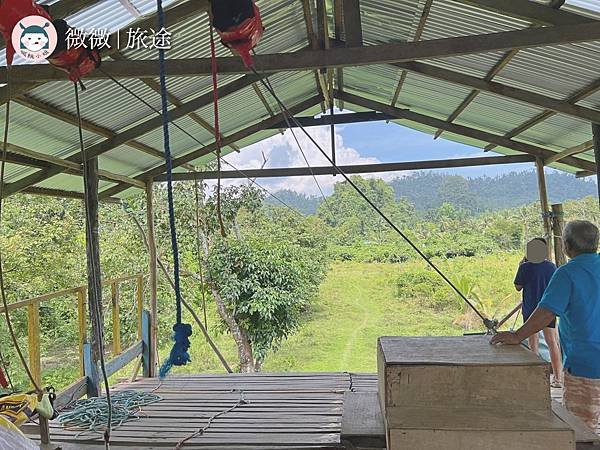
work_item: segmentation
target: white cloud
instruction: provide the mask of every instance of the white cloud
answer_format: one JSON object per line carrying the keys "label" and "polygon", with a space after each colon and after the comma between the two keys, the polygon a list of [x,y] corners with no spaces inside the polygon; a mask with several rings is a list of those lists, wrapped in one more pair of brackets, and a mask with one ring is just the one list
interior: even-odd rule
{"label": "white cloud", "polygon": [[[239,169],[256,169],[261,167],[263,163],[263,155],[268,160],[265,168],[299,167],[304,168],[308,166],[290,130],[288,130],[282,135],[280,134],[242,149],[240,153],[229,154],[225,159]],[[320,195],[319,190],[312,176],[269,179],[258,179],[257,182],[272,192],[286,189],[309,195]],[[344,144],[343,137],[337,132],[335,136],[336,152],[336,164],[343,165],[375,164],[381,162],[378,158],[361,156],[357,150]],[[299,128],[294,131],[311,167],[320,166],[326,166],[331,165],[320,151]],[[331,155],[331,135],[329,126],[313,127],[306,129],[313,138],[327,153]],[[317,179],[326,196],[331,193],[335,183],[342,181],[341,176],[318,176]],[[398,172],[362,175],[366,177],[374,177],[389,180],[398,177]],[[230,181],[224,181],[225,185],[237,184],[248,182],[243,180]],[[376,138],[373,144],[377,145]]]}

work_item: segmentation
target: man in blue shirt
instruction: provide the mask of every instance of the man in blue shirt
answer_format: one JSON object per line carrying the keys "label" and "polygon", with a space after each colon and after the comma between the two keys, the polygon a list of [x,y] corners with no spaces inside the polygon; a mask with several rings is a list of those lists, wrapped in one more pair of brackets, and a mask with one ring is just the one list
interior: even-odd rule
{"label": "man in blue shirt", "polygon": [[499,333],[491,339],[491,344],[518,344],[525,339],[541,330],[556,317],[560,317],[559,329],[561,342],[564,353],[564,401],[567,408],[594,429],[598,426],[600,415],[600,256],[597,252],[600,235],[598,228],[589,221],[574,221],[567,224],[564,230],[563,237],[565,253],[572,259],[555,272],[537,308],[526,323],[518,331]]}
{"label": "man in blue shirt", "polygon": [[[527,244],[527,255],[520,265],[516,275],[514,283],[517,290],[523,292],[522,312],[524,324],[529,318],[537,307],[556,269],[556,265],[547,259],[548,249],[546,240],[542,238],[535,238]],[[561,388],[562,368],[560,348],[556,331],[556,320],[552,320],[542,331],[549,350],[553,373],[552,387]],[[538,334],[536,333],[529,337],[529,347],[535,353],[539,355]]]}

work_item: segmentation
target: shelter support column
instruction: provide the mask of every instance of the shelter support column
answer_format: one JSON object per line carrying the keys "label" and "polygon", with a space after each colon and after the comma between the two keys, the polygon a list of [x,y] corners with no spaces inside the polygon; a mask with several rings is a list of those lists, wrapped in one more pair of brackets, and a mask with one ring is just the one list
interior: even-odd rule
{"label": "shelter support column", "polygon": [[562,236],[564,225],[564,215],[563,208],[562,204],[552,204],[552,227],[554,239],[554,243],[555,261],[557,266],[562,266],[567,262],[565,254],[562,240]]}
{"label": "shelter support column", "polygon": [[154,220],[153,197],[153,181],[149,180],[146,185],[146,193],[147,229],[147,235],[149,251],[149,288],[150,310],[150,344],[149,367],[148,376],[155,377],[158,358],[157,347],[157,254],[155,236]]}
{"label": "shelter support column", "polygon": [[92,158],[85,165],[86,176],[85,191],[86,237],[87,268],[88,280],[88,307],[92,331],[90,339],[90,360],[86,371],[88,376],[88,396],[96,396],[100,395],[98,367],[97,363],[100,357],[103,332],[103,319],[101,273],[99,244],[98,183],[98,158]]}
{"label": "shelter support column", "polygon": [[548,198],[546,182],[543,159],[537,157],[536,162],[536,166],[541,208],[544,228],[544,234],[548,244],[548,259],[552,261],[552,249],[553,245],[552,238],[552,228],[551,215]]}
{"label": "shelter support column", "polygon": [[600,203],[600,125],[595,123],[592,124],[593,140],[594,150],[595,154],[596,168],[598,187],[599,195],[599,205]]}

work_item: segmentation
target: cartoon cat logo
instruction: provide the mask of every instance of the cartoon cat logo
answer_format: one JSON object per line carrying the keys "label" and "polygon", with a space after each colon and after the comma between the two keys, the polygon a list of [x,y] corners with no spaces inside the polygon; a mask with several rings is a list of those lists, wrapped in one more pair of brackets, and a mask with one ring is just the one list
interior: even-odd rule
{"label": "cartoon cat logo", "polygon": [[34,61],[42,60],[50,56],[54,51],[57,45],[58,39],[56,30],[53,24],[46,18],[39,16],[28,16],[19,21],[12,31],[12,42],[15,52],[27,60]]}

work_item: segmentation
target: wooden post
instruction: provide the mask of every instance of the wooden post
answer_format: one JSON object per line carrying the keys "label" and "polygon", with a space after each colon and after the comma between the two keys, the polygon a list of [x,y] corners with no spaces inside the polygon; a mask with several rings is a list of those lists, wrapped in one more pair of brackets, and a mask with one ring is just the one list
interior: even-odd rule
{"label": "wooden post", "polygon": [[150,306],[150,343],[151,345],[149,357],[149,371],[148,376],[152,377],[156,377],[156,367],[158,359],[157,354],[157,261],[157,255],[155,239],[153,204],[153,182],[149,180],[146,187],[147,211],[147,234],[149,250],[149,284]]}
{"label": "wooden post", "polygon": [[96,396],[100,394],[98,369],[96,363],[100,358],[103,341],[103,316],[101,275],[99,245],[99,234],[98,229],[99,225],[98,210],[98,161],[96,157],[87,161],[85,168],[85,180],[86,242],[88,285],[88,301],[90,320],[92,330],[90,342],[90,351],[89,359],[86,364],[86,373],[88,377],[88,396]]}
{"label": "wooden post", "polygon": [[564,225],[564,213],[562,204],[552,204],[552,226],[554,239],[554,243],[555,261],[557,266],[564,265],[567,261],[564,251],[562,237]]}
{"label": "wooden post", "polygon": [[119,285],[116,281],[111,284],[112,317],[113,345],[113,354],[118,356],[121,352],[120,325],[120,317],[119,294]]}
{"label": "wooden post", "polygon": [[80,374],[83,376],[85,375],[84,360],[84,345],[87,341],[87,332],[86,309],[86,305],[85,301],[86,293],[86,289],[82,287],[77,293],[78,308],[79,348]]}
{"label": "wooden post", "polygon": [[544,163],[542,158],[536,158],[536,165],[539,191],[541,208],[543,221],[545,238],[546,238],[548,246],[548,259],[552,261],[552,230],[550,212],[544,168]]}
{"label": "wooden post", "polygon": [[28,305],[28,339],[29,361],[29,367],[32,375],[37,385],[41,385],[41,364],[40,341],[40,327],[39,304],[37,301]]}
{"label": "wooden post", "polygon": [[137,318],[137,334],[138,340],[142,340],[142,321],[144,302],[143,303],[144,298],[143,275],[139,274],[136,278],[136,296]]}
{"label": "wooden post", "polygon": [[593,140],[594,148],[596,164],[597,180],[598,185],[599,201],[600,205],[600,125],[595,123],[592,124]]}
{"label": "wooden post", "polygon": [[87,393],[88,397],[98,397],[100,392],[99,384],[100,384],[98,368],[97,367],[96,360],[94,360],[93,353],[92,345],[88,343],[84,343],[84,348],[83,354],[84,360],[84,372],[87,379]]}
{"label": "wooden post", "polygon": [[148,311],[144,310],[142,317],[142,334],[143,348],[142,352],[143,372],[143,377],[150,377],[152,372],[153,367],[153,363],[151,355],[151,349],[153,348],[151,328],[151,315]]}

